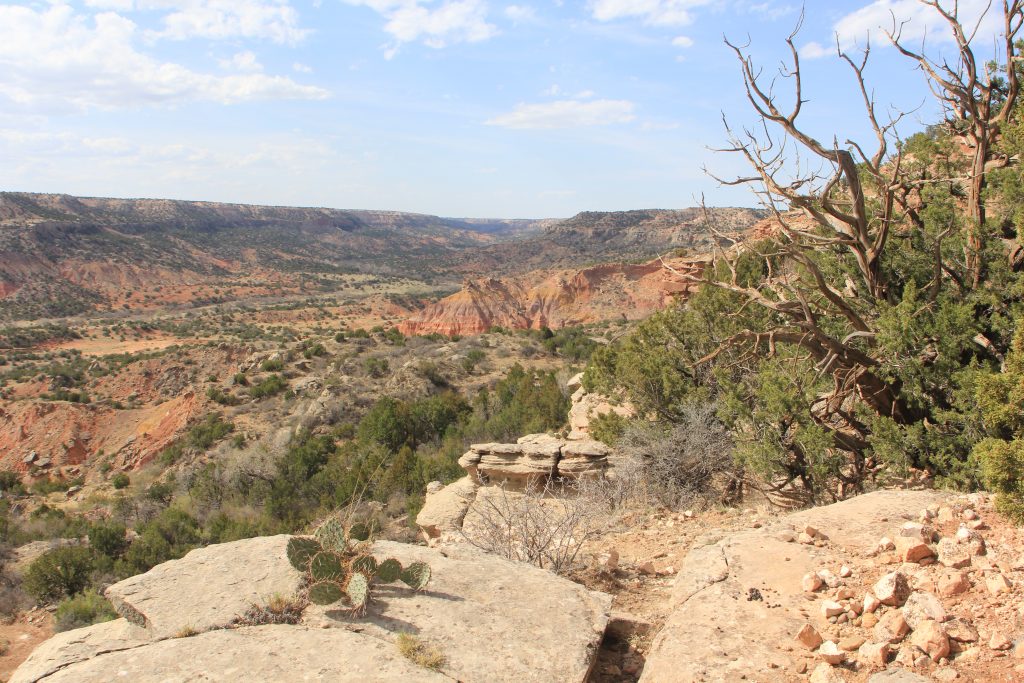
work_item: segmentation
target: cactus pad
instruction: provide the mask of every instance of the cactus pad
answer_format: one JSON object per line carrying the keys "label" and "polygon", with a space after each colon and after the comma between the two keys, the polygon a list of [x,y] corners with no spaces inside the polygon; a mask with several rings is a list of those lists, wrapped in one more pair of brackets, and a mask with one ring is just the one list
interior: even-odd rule
{"label": "cactus pad", "polygon": [[370,585],[367,575],[359,572],[353,572],[348,581],[345,591],[351,601],[353,610],[360,613],[364,610],[369,599],[370,589]]}
{"label": "cactus pad", "polygon": [[349,537],[359,541],[365,541],[369,539],[371,532],[369,526],[363,523],[354,523],[349,530]]}
{"label": "cactus pad", "polygon": [[339,581],[343,579],[346,573],[342,562],[342,558],[339,554],[328,551],[323,551],[315,555],[310,562],[309,567],[309,571],[311,576],[314,581]]}
{"label": "cactus pad", "polygon": [[347,537],[345,528],[341,521],[335,517],[331,517],[321,524],[316,530],[314,534],[315,538],[320,542],[324,549],[339,552],[344,552],[347,548]]}
{"label": "cactus pad", "polygon": [[400,578],[403,569],[401,564],[397,559],[389,558],[378,564],[374,579],[382,583],[391,583],[396,581]]}
{"label": "cactus pad", "polygon": [[331,604],[340,600],[343,596],[343,592],[340,584],[334,581],[320,581],[310,586],[308,595],[311,602],[315,604],[322,605]]}
{"label": "cactus pad", "polygon": [[311,560],[316,554],[322,551],[320,543],[313,539],[298,537],[292,537],[289,541],[287,547],[287,556],[292,566],[299,571],[308,571]]}
{"label": "cactus pad", "polygon": [[356,557],[352,562],[351,566],[354,571],[360,572],[368,576],[373,576],[377,570],[377,562],[373,556],[364,554]]}
{"label": "cactus pad", "polygon": [[422,590],[430,580],[431,572],[429,565],[423,562],[416,562],[411,564],[401,572],[401,580],[415,590]]}

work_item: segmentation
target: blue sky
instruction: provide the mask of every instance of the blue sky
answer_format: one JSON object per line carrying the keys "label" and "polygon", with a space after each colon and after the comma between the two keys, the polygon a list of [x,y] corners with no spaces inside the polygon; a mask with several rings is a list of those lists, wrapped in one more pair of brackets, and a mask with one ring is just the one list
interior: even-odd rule
{"label": "blue sky", "polygon": [[[707,149],[725,143],[721,112],[737,125],[751,122],[735,58],[722,42],[722,34],[750,44],[759,63],[776,66],[801,9],[791,0],[323,0],[107,0],[0,2],[0,188],[97,196],[160,197],[253,203],[400,210],[452,216],[559,217],[582,211],[686,207],[703,195],[711,205],[754,205],[747,191],[720,187],[701,170],[705,165],[724,177],[742,171],[736,160]],[[879,27],[890,26],[892,12],[911,21],[906,31],[913,38],[928,30],[929,43],[937,52],[948,45],[935,17],[916,0],[807,0],[805,25],[797,41],[804,58],[807,129],[820,136],[870,140],[848,70],[834,56],[835,35],[848,47],[873,32],[873,51],[868,73],[879,104],[921,109],[903,127],[908,132],[935,118],[923,77],[887,47]],[[961,12],[976,15],[984,0],[960,0]]]}

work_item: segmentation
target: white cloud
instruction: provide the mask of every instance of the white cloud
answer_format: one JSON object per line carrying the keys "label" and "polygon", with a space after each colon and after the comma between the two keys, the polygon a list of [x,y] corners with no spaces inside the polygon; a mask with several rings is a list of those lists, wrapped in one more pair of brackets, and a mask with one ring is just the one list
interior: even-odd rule
{"label": "white cloud", "polygon": [[634,103],[623,100],[610,100],[602,99],[593,101],[564,100],[539,104],[518,104],[513,111],[490,119],[484,124],[514,129],[548,129],[571,128],[587,126],[600,126],[626,123],[634,119]]}
{"label": "white cloud", "polygon": [[105,10],[128,11],[133,9],[133,0],[85,0],[85,6],[96,9]]}
{"label": "white cloud", "polygon": [[672,40],[672,45],[676,47],[684,48],[688,48],[694,46],[694,40],[686,36],[681,36],[683,35],[677,37]]}
{"label": "white cloud", "polygon": [[589,6],[593,17],[600,21],[611,21],[621,19],[640,19],[646,24],[661,26],[678,26],[691,24],[694,20],[692,9],[710,4],[715,0],[590,0]]}
{"label": "white cloud", "polygon": [[164,29],[154,35],[178,40],[200,38],[219,40],[239,38],[256,39],[266,39],[283,44],[295,44],[304,39],[310,31],[299,27],[298,14],[287,0],[137,0],[135,9],[171,10],[162,20]]}
{"label": "white cloud", "polygon": [[[892,30],[894,16],[897,24],[903,23],[902,40],[911,46],[919,47],[922,39],[926,38],[929,43],[948,44],[952,39],[948,25],[936,11],[916,0],[876,0],[840,18],[834,26],[834,35],[829,48],[813,41],[801,48],[801,55],[811,58],[834,54],[835,35],[843,49],[865,45],[869,35],[872,45],[889,45],[886,31]],[[958,6],[961,23],[966,27],[973,28],[989,4],[989,0],[959,0]],[[1000,12],[993,2],[993,6],[981,21],[978,36],[994,35],[1000,32]],[[947,10],[952,8],[952,2],[943,2]]]}
{"label": "white cloud", "polygon": [[386,18],[384,29],[395,41],[386,47],[386,57],[392,58],[402,44],[418,42],[432,48],[442,48],[454,43],[484,41],[498,34],[497,26],[487,22],[487,7],[482,0],[445,0],[437,7],[427,7],[418,0],[342,0],[348,4],[368,7]]}
{"label": "white cloud", "polygon": [[297,62],[292,63],[292,69],[297,72],[302,73],[310,73],[314,70],[310,66],[303,63]]}
{"label": "white cloud", "polygon": [[324,89],[299,84],[286,77],[252,73],[221,76],[198,72],[176,63],[160,60],[140,51],[135,45],[143,34],[135,23],[120,14],[104,12],[91,16],[78,14],[68,5],[57,4],[37,10],[29,7],[0,6],[0,99],[7,99],[28,110],[44,110],[57,108],[102,109],[193,100],[209,100],[224,103],[263,99],[320,99],[329,95]]}
{"label": "white cloud", "polygon": [[504,8],[504,15],[514,23],[519,24],[532,23],[537,20],[536,10],[533,7],[525,5],[510,5]]}
{"label": "white cloud", "polygon": [[219,61],[220,66],[225,69],[250,73],[261,72],[264,68],[259,62],[255,54],[250,51],[243,51],[235,54],[229,59]]}

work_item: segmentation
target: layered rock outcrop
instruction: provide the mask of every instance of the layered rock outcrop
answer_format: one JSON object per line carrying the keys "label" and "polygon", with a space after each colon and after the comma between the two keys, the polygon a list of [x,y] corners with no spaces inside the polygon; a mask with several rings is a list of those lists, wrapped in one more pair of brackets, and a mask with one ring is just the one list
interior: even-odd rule
{"label": "layered rock outcrop", "polygon": [[[107,593],[124,619],[58,634],[38,647],[13,675],[9,683],[52,682],[242,680],[435,681],[491,682],[496,681],[581,681],[586,679],[607,623],[611,599],[541,569],[504,560],[469,547],[448,548],[444,555],[434,549],[387,542],[374,543],[373,554],[397,558],[404,563],[423,561],[431,565],[432,577],[427,589],[419,592],[392,586],[381,586],[364,618],[355,619],[336,607],[307,606],[298,624],[251,626],[235,624],[251,605],[264,605],[274,596],[301,598],[300,576],[285,557],[288,536],[281,535],[210,546],[110,587]],[[404,659],[394,643],[399,632],[410,632],[442,651],[446,662],[435,672]]]}
{"label": "layered rock outcrop", "polygon": [[548,480],[562,478],[600,477],[607,471],[610,450],[605,444],[592,440],[572,441],[543,434],[535,434],[522,437],[514,444],[489,443],[471,445],[470,450],[460,458],[459,463],[470,475],[473,480],[480,484],[509,485],[513,488],[522,488]]}
{"label": "layered rock outcrop", "polygon": [[[462,289],[419,312],[398,326],[405,335],[427,334],[468,335],[481,333],[497,326],[512,329],[557,328],[612,319],[641,319],[666,306],[680,296],[686,296],[694,285],[665,267],[660,260],[639,264],[610,263],[577,270],[539,271],[517,277],[472,279],[465,282]],[[697,276],[706,262],[702,259],[671,259],[665,262],[678,272]]]}

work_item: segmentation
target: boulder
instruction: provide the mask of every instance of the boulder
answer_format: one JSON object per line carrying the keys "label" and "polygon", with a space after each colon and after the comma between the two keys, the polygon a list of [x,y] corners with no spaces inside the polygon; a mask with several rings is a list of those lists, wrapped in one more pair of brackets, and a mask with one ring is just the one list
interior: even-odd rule
{"label": "boulder", "polygon": [[[459,544],[442,553],[435,549],[381,541],[372,546],[375,557],[395,557],[404,564],[422,560],[430,565],[433,577],[425,590],[415,592],[398,583],[376,587],[366,616],[354,619],[342,605],[307,606],[299,624],[223,629],[254,603],[262,604],[274,594],[288,595],[298,587],[300,577],[284,556],[289,537],[284,535],[209,546],[107,589],[118,610],[139,627],[123,619],[55,636],[37,649],[13,676],[18,683],[46,680],[90,682],[116,680],[149,681],[219,680],[460,681],[479,683],[503,680],[584,682],[595,657],[608,620],[611,598],[538,568],[505,560]],[[405,661],[394,642],[399,632],[411,632],[441,651],[446,661],[439,674]]]}
{"label": "boulder", "polygon": [[940,623],[946,619],[946,613],[941,602],[935,595],[922,591],[914,591],[906,601],[902,609],[904,618],[911,629],[917,629],[921,622],[929,619]]}
{"label": "boulder", "polygon": [[941,625],[936,621],[927,619],[920,623],[911,636],[911,643],[924,652],[935,662],[949,655],[950,651],[950,642]]}
{"label": "boulder", "polygon": [[477,492],[477,484],[468,476],[439,489],[428,490],[423,507],[417,516],[416,522],[428,538],[439,538],[443,532],[461,529],[463,520]]}
{"label": "boulder", "polygon": [[394,644],[349,631],[329,631],[289,625],[271,625],[228,630],[216,630],[185,638],[168,639],[129,649],[98,653],[93,657],[55,671],[44,679],[48,683],[107,683],[113,679],[137,683],[164,683],[168,681],[220,680],[283,681],[319,680],[360,682],[373,681],[382,683],[399,680],[420,683],[452,683],[448,676],[419,667],[401,656]]}
{"label": "boulder", "polygon": [[971,563],[971,553],[962,545],[952,538],[944,538],[939,541],[937,552],[938,561],[945,566],[951,568],[961,568],[968,567]]}
{"label": "boulder", "polygon": [[902,613],[894,610],[888,612],[881,617],[873,629],[873,637],[874,641],[878,642],[899,643],[906,635],[911,630]]}
{"label": "boulder", "polygon": [[[640,682],[768,680],[780,678],[777,668],[797,670],[807,651],[805,643],[793,640],[812,615],[812,624],[819,625],[820,604],[808,602],[803,586],[804,575],[815,574],[824,566],[837,567],[876,543],[892,526],[892,520],[914,516],[921,509],[948,499],[947,494],[930,491],[876,491],[838,503],[791,514],[759,528],[747,528],[691,549],[679,569],[664,626],[651,643]],[[779,532],[786,528],[806,534],[808,526],[816,529],[815,539],[828,537],[824,546],[788,543]],[[770,590],[771,601],[746,600],[751,586]],[[792,651],[780,649],[779,643],[791,643]],[[786,558],[786,561],[768,561],[764,558]],[[911,594],[905,576],[906,596]],[[838,618],[851,617],[846,611]]]}
{"label": "boulder", "polygon": [[249,539],[195,549],[180,559],[163,563],[143,574],[131,577],[108,587],[104,593],[118,612],[129,621],[148,630],[151,638],[158,639],[172,637],[187,628],[200,632],[228,626],[254,604],[263,604],[271,595],[293,596],[296,592],[301,574],[289,565],[286,554],[287,534]]}
{"label": "boulder", "polygon": [[909,582],[905,574],[899,571],[884,575],[874,586],[873,591],[874,594],[882,604],[893,606],[900,606],[909,597],[911,590]]}

